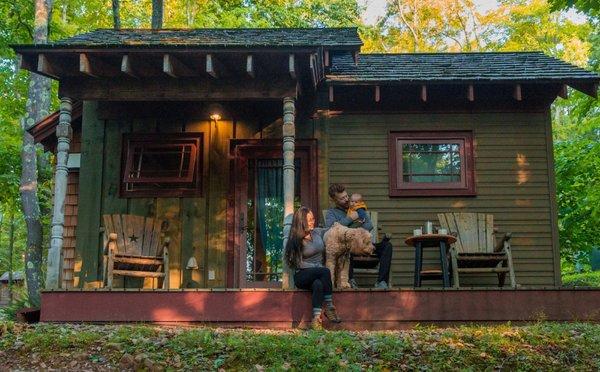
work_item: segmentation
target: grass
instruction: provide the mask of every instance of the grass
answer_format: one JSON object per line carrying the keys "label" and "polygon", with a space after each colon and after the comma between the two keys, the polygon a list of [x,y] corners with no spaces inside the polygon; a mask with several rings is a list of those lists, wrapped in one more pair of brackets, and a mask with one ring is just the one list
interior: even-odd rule
{"label": "grass", "polygon": [[593,271],[595,272],[590,272],[570,274],[564,275],[562,277],[563,286],[581,286],[596,287],[600,287],[600,271]]}
{"label": "grass", "polygon": [[52,368],[101,370],[126,369],[249,370],[295,370],[306,369],[323,370],[466,370],[589,370],[600,370],[600,325],[584,323],[556,323],[542,322],[524,326],[516,326],[509,324],[490,326],[473,325],[450,328],[417,327],[411,330],[388,332],[232,330],[197,327],[189,328],[140,325],[66,325],[40,324],[33,326],[5,322],[0,324],[0,363],[0,369],[41,369]]}

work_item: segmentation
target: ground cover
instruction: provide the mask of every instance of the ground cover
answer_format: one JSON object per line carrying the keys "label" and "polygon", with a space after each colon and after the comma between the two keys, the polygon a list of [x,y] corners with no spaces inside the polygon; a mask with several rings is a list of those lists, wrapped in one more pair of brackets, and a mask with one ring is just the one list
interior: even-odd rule
{"label": "ground cover", "polygon": [[73,325],[51,324],[26,325],[3,321],[0,325],[0,370],[13,369],[38,369],[59,368],[73,370],[169,370],[176,369],[199,370],[389,370],[566,370],[600,370],[600,325],[585,323],[557,323],[543,322],[522,326],[508,324],[488,326],[474,325],[449,328],[418,327],[405,331],[369,332],[323,331],[226,330],[201,327],[163,327],[143,325]]}

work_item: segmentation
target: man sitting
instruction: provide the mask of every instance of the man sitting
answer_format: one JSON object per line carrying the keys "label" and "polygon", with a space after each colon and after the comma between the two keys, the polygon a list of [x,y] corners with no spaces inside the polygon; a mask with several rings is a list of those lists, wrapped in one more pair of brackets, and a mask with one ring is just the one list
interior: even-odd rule
{"label": "man sitting", "polygon": [[[348,227],[361,227],[369,231],[373,228],[372,223],[367,214],[364,219],[359,219],[358,213],[355,211],[348,212],[349,204],[349,198],[344,185],[334,183],[329,186],[328,195],[335,204],[335,207],[327,210],[325,217],[325,227],[329,228],[336,222]],[[379,271],[377,281],[374,286],[377,288],[388,288],[392,254],[392,246],[389,239],[385,238],[380,242],[375,244],[375,253],[379,259]],[[350,283],[353,288],[357,288],[356,282],[353,278],[353,263],[350,259],[349,275]]]}

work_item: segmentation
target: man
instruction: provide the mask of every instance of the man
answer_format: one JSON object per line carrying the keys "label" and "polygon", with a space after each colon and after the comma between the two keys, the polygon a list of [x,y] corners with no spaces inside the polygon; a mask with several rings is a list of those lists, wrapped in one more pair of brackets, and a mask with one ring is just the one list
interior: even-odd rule
{"label": "man", "polygon": [[[334,183],[329,186],[328,194],[336,206],[327,210],[325,218],[325,227],[329,228],[336,222],[348,227],[361,227],[369,231],[373,229],[372,221],[367,217],[361,224],[358,213],[354,211],[349,214],[347,212],[349,205],[349,198],[344,185]],[[379,259],[379,271],[377,281],[374,286],[377,288],[388,288],[392,254],[392,246],[388,238],[384,238],[381,242],[375,244],[375,252]],[[350,259],[349,275],[350,283],[353,288],[357,288],[356,282],[353,278],[353,263]]]}

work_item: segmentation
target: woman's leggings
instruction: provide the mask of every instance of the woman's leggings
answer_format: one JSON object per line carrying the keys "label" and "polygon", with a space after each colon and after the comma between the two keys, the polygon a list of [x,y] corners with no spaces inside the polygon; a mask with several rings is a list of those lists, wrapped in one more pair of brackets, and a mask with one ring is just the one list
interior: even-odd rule
{"label": "woman's leggings", "polygon": [[312,308],[321,308],[324,301],[324,296],[331,296],[332,292],[332,283],[330,270],[325,267],[315,267],[313,268],[298,269],[294,275],[294,279],[296,287],[301,289],[312,290]]}

